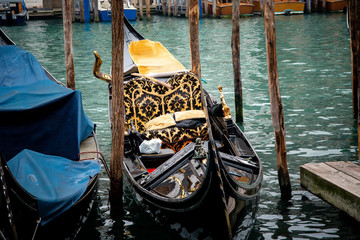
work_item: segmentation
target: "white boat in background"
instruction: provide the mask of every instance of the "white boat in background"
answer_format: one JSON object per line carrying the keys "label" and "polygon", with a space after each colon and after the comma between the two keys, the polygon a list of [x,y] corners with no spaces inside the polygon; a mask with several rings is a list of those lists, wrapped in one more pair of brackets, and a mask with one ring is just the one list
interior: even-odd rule
{"label": "white boat in background", "polygon": [[[99,12],[99,17],[101,21],[111,21],[111,0],[110,2],[107,0],[99,0],[98,8]],[[124,15],[127,19],[131,21],[136,20],[137,10],[129,0],[124,0]]]}

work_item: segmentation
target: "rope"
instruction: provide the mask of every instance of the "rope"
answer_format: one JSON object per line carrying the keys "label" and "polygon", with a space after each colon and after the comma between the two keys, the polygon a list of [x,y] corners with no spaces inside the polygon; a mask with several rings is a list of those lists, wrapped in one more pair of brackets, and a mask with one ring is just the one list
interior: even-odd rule
{"label": "rope", "polygon": [[[78,156],[79,156],[79,159],[80,159],[81,154],[92,153],[94,153],[98,154],[97,159],[99,159],[102,163],[109,178],[110,180],[111,178],[110,171],[108,166],[102,153],[98,151],[87,151],[83,152],[80,152]],[[92,160],[95,158],[85,158],[78,161],[90,160]]]}
{"label": "rope", "polygon": [[34,233],[32,239],[33,240],[35,239],[36,234],[38,230],[38,228],[40,224],[42,219],[40,217],[36,222],[37,224],[35,228]]}

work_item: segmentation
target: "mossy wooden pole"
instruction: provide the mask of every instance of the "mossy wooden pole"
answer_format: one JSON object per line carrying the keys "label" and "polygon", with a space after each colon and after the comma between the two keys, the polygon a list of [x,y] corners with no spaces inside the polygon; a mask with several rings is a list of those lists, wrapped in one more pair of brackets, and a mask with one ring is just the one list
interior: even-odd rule
{"label": "mossy wooden pole", "polygon": [[282,198],[287,199],[291,198],[291,187],[289,174],[287,166],[286,139],[285,141],[285,126],[283,106],[281,100],[279,85],[278,68],[277,64],[276,47],[275,22],[274,13],[274,0],[266,0],[264,4],[264,19],[266,42],[267,61],[269,86],[269,91],[271,107],[271,114],[275,136],[275,145],[277,156],[277,164],[278,178],[280,186]]}
{"label": "mossy wooden pole", "polygon": [[146,0],[146,16],[147,20],[150,20],[151,16],[150,18],[150,0]]}
{"label": "mossy wooden pole", "polygon": [[200,80],[201,78],[201,67],[200,63],[199,42],[199,9],[198,0],[190,0],[189,13],[190,35],[190,40],[191,62],[191,70]]}
{"label": "mossy wooden pole", "polygon": [[112,138],[110,170],[111,174],[110,193],[109,199],[110,203],[110,213],[113,218],[116,218],[122,215],[123,177],[124,135],[124,100],[123,73],[124,31],[123,0],[112,0],[112,72]]}
{"label": "mossy wooden pole", "polygon": [[231,41],[232,55],[233,64],[234,78],[234,87],[235,99],[236,121],[237,123],[242,124],[243,122],[243,110],[242,87],[241,77],[240,54],[240,28],[239,24],[240,16],[240,0],[233,0],[232,4],[232,37]]}
{"label": "mossy wooden pole", "polygon": [[75,80],[74,61],[73,53],[72,34],[72,18],[71,9],[72,9],[71,5],[72,1],[70,0],[64,0],[62,1],[63,17],[64,39],[65,56],[66,78],[68,88],[75,89]]}
{"label": "mossy wooden pole", "polygon": [[[358,133],[358,149],[360,149],[360,116],[359,112],[360,106],[360,66],[359,68],[360,60],[360,3],[355,0],[349,0],[349,16],[350,38],[351,51],[352,77],[352,84],[353,106],[353,111],[354,117],[357,121]],[[358,150],[358,158],[360,163],[360,150]]]}

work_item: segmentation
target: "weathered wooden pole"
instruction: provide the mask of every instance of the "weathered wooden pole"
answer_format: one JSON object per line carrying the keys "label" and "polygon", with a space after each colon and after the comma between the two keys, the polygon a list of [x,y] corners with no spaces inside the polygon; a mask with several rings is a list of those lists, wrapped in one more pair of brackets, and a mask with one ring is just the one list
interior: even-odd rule
{"label": "weathered wooden pole", "polygon": [[190,0],[186,0],[186,10],[185,17],[187,17],[188,19],[189,15],[189,10]]}
{"label": "weathered wooden pole", "polygon": [[146,16],[147,20],[150,20],[151,16],[150,18],[150,0],[146,0]]}
{"label": "weathered wooden pole", "polygon": [[71,0],[71,14],[72,22],[75,22],[76,18],[75,20],[75,0]]}
{"label": "weathered wooden pole", "polygon": [[98,4],[98,0],[92,0],[93,12],[94,22],[99,22],[99,17]]}
{"label": "weathered wooden pole", "polygon": [[318,0],[313,0],[312,6],[313,5],[315,11],[318,12],[319,11],[318,6]]}
{"label": "weathered wooden pole", "polygon": [[310,13],[311,13],[311,4],[312,0],[306,0],[306,4],[307,8],[306,10],[308,10],[305,12]]}
{"label": "weathered wooden pole", "polygon": [[171,16],[171,4],[172,6],[171,2],[173,1],[169,0],[167,1],[168,7],[168,16]]}
{"label": "weathered wooden pole", "polygon": [[143,0],[139,0],[139,8],[140,20],[144,19],[143,18]]}
{"label": "weathered wooden pole", "polygon": [[213,17],[214,17],[218,16],[216,14],[216,6],[217,0],[212,0],[212,13]]}
{"label": "weathered wooden pole", "polygon": [[85,22],[85,18],[84,7],[84,0],[79,0],[80,14],[80,22],[83,23]]}
{"label": "weathered wooden pole", "polygon": [[190,39],[191,61],[191,70],[200,80],[201,78],[201,67],[200,63],[199,42],[199,9],[198,0],[190,0],[189,13],[190,35]]}
{"label": "weathered wooden pole", "polygon": [[123,178],[124,134],[124,101],[123,72],[124,30],[123,0],[112,0],[112,71],[111,69],[112,77],[112,140],[110,170],[111,174],[110,193],[109,199],[111,208],[110,213],[112,217],[116,218],[122,214]]}
{"label": "weathered wooden pole", "polygon": [[63,17],[64,39],[65,57],[66,77],[67,85],[68,88],[75,89],[75,81],[74,62],[73,54],[72,35],[72,20],[71,9],[72,9],[71,5],[72,1],[70,0],[64,0],[62,1]]}
{"label": "weathered wooden pole", "polygon": [[275,136],[275,145],[277,156],[277,164],[278,178],[280,186],[282,198],[287,199],[291,198],[291,187],[289,174],[287,166],[286,139],[285,141],[285,124],[283,106],[281,100],[279,85],[278,68],[277,64],[276,45],[274,10],[274,0],[265,0],[264,7],[264,19],[266,42],[269,87],[269,92],[271,107],[271,113]]}
{"label": "weathered wooden pole", "polygon": [[205,16],[208,16],[208,11],[209,1],[207,0],[205,0],[205,4],[204,5],[205,9],[204,14],[205,12]]}
{"label": "weathered wooden pole", "polygon": [[240,54],[240,28],[239,24],[240,14],[240,0],[233,0],[232,11],[232,37],[231,41],[232,55],[233,64],[234,78],[234,88],[235,98],[236,120],[237,123],[242,124],[243,122],[243,110],[242,87],[241,77]]}
{"label": "weathered wooden pole", "polygon": [[174,16],[177,16],[178,6],[178,1],[176,0],[174,0]]}
{"label": "weathered wooden pole", "polygon": [[[360,148],[360,115],[359,111],[360,107],[360,69],[359,65],[360,61],[360,3],[355,0],[349,0],[348,4],[349,10],[349,18],[350,36],[351,56],[351,60],[352,76],[351,74],[352,82],[353,109],[354,118],[357,120],[358,134],[358,149]],[[360,151],[358,150],[358,157],[360,163]]]}
{"label": "weathered wooden pole", "polygon": [[166,6],[167,0],[162,0],[162,12],[165,17],[166,14]]}

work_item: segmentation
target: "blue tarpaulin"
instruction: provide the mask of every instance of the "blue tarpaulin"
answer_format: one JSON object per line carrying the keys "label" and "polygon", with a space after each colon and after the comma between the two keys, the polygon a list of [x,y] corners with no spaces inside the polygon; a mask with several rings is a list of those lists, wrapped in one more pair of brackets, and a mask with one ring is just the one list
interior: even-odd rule
{"label": "blue tarpaulin", "polygon": [[94,125],[88,118],[83,111],[81,95],[79,91],[66,88],[50,80],[42,68],[33,55],[15,46],[4,46],[0,48],[0,150],[8,160],[24,149],[29,149],[46,154],[60,156],[74,160],[78,158],[80,142],[86,138],[91,134]]}
{"label": "blue tarpaulin", "polygon": [[87,187],[90,178],[96,175],[100,170],[100,165],[97,160],[72,161],[62,157],[46,155],[28,150],[23,150],[8,162],[9,168],[14,176],[24,189],[37,198],[38,204],[39,214],[42,219],[41,224],[43,225],[60,214],[68,209],[81,198]]}
{"label": "blue tarpaulin", "polygon": [[39,214],[42,219],[41,223],[45,224],[72,206],[82,195],[86,190],[89,179],[101,170],[98,161],[72,161],[78,159],[80,148],[80,143],[92,133],[94,126],[83,111],[81,93],[62,86],[49,79],[47,75],[33,55],[15,46],[1,46],[0,51],[0,151],[4,156],[14,176],[24,189],[36,197],[38,201]]}

